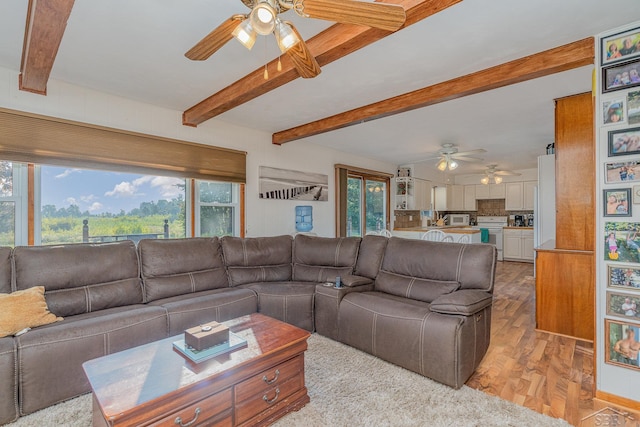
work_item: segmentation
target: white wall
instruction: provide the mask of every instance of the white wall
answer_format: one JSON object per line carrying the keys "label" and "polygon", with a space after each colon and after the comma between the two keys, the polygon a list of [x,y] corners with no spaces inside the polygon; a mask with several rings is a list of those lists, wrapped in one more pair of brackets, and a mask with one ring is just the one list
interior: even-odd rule
{"label": "white wall", "polygon": [[258,199],[258,166],[267,166],[328,174],[329,178],[329,202],[309,202],[313,207],[313,231],[321,236],[335,236],[335,218],[334,163],[341,163],[391,173],[396,171],[395,165],[377,161],[300,141],[290,143],[279,147],[271,144],[271,134],[231,124],[218,119],[212,119],[195,128],[183,126],[181,122],[181,112],[155,106],[54,80],[49,81],[46,97],[18,90],[18,72],[0,67],[0,107],[24,111],[160,136],[247,151],[246,220],[246,235],[250,237],[294,233],[295,229],[294,207],[301,202]]}

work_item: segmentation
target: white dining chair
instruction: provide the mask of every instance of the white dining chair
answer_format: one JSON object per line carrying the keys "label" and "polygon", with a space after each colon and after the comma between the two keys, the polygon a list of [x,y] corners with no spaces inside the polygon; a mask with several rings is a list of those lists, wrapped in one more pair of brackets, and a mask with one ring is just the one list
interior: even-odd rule
{"label": "white dining chair", "polygon": [[392,237],[392,234],[389,230],[385,229],[384,229],[379,232],[379,235],[387,237]]}
{"label": "white dining chair", "polygon": [[470,236],[467,234],[462,234],[457,241],[457,243],[470,243],[471,241]]}
{"label": "white dining chair", "polygon": [[430,230],[426,232],[421,236],[421,240],[434,241],[442,241],[446,235],[443,231],[439,230]]}
{"label": "white dining chair", "polygon": [[378,235],[380,234],[376,231],[369,231],[364,235]]}
{"label": "white dining chair", "polygon": [[447,235],[449,236],[445,236],[441,241],[442,242],[454,242],[453,236]]}

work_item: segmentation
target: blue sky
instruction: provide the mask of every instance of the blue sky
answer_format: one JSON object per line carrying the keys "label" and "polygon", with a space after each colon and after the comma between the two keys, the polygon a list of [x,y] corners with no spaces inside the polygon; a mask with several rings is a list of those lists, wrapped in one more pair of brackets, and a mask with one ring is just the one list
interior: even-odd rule
{"label": "blue sky", "polygon": [[162,199],[170,200],[176,197],[184,191],[174,184],[180,183],[184,185],[184,179],[161,177],[124,173],[89,170],[48,166],[42,166],[41,171],[42,190],[41,195],[41,205],[54,205],[58,208],[67,207],[73,204],[78,205],[82,212],[88,211],[92,214],[98,214],[106,212],[119,213],[121,209],[127,211],[139,207],[141,202],[156,201]]}

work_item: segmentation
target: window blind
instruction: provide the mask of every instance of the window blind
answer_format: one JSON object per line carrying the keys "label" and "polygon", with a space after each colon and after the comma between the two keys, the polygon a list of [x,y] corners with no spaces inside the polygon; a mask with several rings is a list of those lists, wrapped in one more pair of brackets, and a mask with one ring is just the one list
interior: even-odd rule
{"label": "window blind", "polygon": [[0,159],[13,161],[84,168],[101,169],[209,180],[227,181],[242,183],[246,182],[246,152],[133,132],[7,109],[0,108]]}

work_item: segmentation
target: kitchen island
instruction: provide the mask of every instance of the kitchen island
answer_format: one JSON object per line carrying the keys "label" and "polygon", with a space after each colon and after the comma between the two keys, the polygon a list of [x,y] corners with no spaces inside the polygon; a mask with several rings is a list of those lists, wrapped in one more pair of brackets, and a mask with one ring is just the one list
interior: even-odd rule
{"label": "kitchen island", "polygon": [[439,230],[445,233],[446,236],[451,236],[456,243],[462,235],[469,235],[470,239],[470,243],[481,243],[481,233],[479,228],[455,226],[453,226],[444,226],[420,227],[394,228],[392,232],[393,235],[398,237],[416,239],[420,239],[425,232],[432,230]]}

